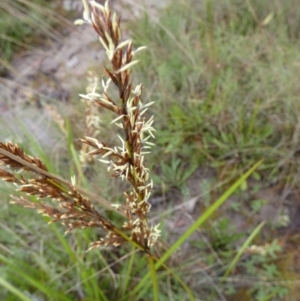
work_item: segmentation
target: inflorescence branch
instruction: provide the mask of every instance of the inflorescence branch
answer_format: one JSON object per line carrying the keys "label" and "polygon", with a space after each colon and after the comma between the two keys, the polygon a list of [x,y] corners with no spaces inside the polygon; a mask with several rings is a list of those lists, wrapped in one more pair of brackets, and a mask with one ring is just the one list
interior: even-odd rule
{"label": "inflorescence branch", "polygon": [[[106,236],[91,244],[90,249],[109,245],[118,246],[130,239],[142,249],[146,251],[153,245],[160,234],[158,226],[148,226],[148,214],[150,209],[149,198],[153,187],[153,183],[149,176],[149,171],[144,164],[144,157],[149,151],[153,144],[149,140],[154,137],[153,117],[147,118],[145,112],[154,103],[143,104],[141,100],[142,94],[142,85],[133,86],[131,76],[131,68],[139,61],[133,59],[136,53],[146,47],[141,47],[133,51],[132,40],[121,41],[120,20],[115,13],[112,14],[107,2],[103,5],[90,1],[90,14],[85,12],[83,20],[77,20],[76,24],[90,23],[96,32],[110,62],[112,68],[105,68],[107,79],[102,79],[102,93],[98,93],[98,76],[93,77],[94,87],[89,86],[85,95],[80,95],[86,103],[86,117],[87,135],[82,139],[81,162],[96,159],[106,164],[113,177],[117,177],[127,182],[131,188],[124,192],[124,204],[109,204],[117,208],[121,207],[125,220],[122,227],[118,228],[110,221],[95,209],[89,197],[83,195],[84,190],[76,187],[74,178],[70,183],[50,174],[43,162],[37,158],[26,155],[15,143],[0,143],[0,165],[5,166],[0,171],[0,176],[4,181],[13,183],[17,186],[17,190],[30,196],[35,196],[37,200],[27,199],[22,196],[13,198],[13,202],[24,207],[34,209],[40,213],[49,217],[51,222],[60,222],[67,227],[66,233],[76,228],[100,228],[106,232]],[[120,145],[116,146],[109,145],[99,140],[99,116],[97,116],[99,106],[114,113],[116,117],[111,123],[122,129],[123,135],[119,137]],[[118,96],[114,100],[109,92],[112,87],[116,90]]]}

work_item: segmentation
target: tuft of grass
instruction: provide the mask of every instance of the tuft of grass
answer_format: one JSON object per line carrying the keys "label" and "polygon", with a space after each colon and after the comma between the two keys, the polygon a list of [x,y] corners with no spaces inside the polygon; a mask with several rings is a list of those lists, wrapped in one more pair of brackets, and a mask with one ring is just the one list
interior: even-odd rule
{"label": "tuft of grass", "polygon": [[141,55],[145,64],[140,66],[140,76],[150,91],[147,96],[157,102],[156,113],[159,117],[157,141],[159,152],[153,157],[153,162],[169,162],[171,166],[174,156],[193,166],[207,162],[218,169],[223,178],[240,173],[246,164],[252,164],[260,158],[266,158],[260,169],[269,182],[289,183],[298,187],[299,183],[298,133],[299,129],[299,95],[297,85],[299,66],[299,53],[298,26],[300,19],[300,11],[295,1],[241,1],[233,0],[221,2],[210,0],[194,3],[187,1],[176,1],[165,11],[157,22],[147,17],[131,28],[138,43],[149,45],[149,50]]}

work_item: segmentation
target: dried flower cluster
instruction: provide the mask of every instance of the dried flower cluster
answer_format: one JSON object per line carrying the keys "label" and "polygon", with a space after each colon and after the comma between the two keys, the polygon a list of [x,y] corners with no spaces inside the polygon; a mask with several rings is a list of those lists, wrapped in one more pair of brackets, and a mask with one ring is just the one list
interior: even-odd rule
{"label": "dried flower cluster", "polygon": [[[145,105],[141,103],[142,85],[133,87],[131,79],[131,69],[138,61],[133,59],[136,52],[145,48],[141,47],[134,51],[132,41],[128,40],[121,42],[120,19],[111,13],[107,1],[104,6],[92,1],[90,3],[91,11],[90,15],[85,12],[84,19],[76,22],[77,24],[88,23],[92,25],[95,30],[111,64],[111,69],[105,68],[107,79],[102,81],[102,93],[97,93],[97,77],[92,78],[93,88],[89,87],[86,95],[80,95],[86,101],[86,137],[82,138],[81,163],[88,162],[86,158],[97,159],[106,164],[113,177],[118,177],[129,183],[131,188],[124,195],[125,200],[124,204],[109,204],[102,199],[104,205],[111,208],[125,216],[125,221],[122,227],[118,228],[94,208],[91,201],[91,194],[75,186],[75,181],[69,182],[49,173],[46,167],[39,159],[28,156],[16,145],[9,143],[0,143],[0,164],[10,168],[14,171],[22,170],[27,174],[10,172],[5,169],[0,169],[0,176],[4,181],[16,183],[19,191],[35,196],[39,201],[33,201],[20,197],[14,197],[14,202],[25,207],[32,208],[45,215],[50,217],[52,222],[58,221],[67,226],[67,231],[77,228],[100,227],[106,232],[106,237],[92,243],[91,248],[107,245],[117,246],[130,239],[140,246],[144,250],[148,250],[154,243],[159,235],[158,226],[149,226],[147,217],[150,209],[149,199],[153,184],[149,177],[149,171],[144,165],[144,155],[149,152],[152,143],[148,141],[153,135],[153,117],[146,119],[145,113],[152,102]],[[123,137],[119,136],[120,146],[111,146],[99,140],[98,122],[99,118],[97,114],[99,107],[115,113],[116,117],[111,123],[122,129]],[[117,90],[117,100],[112,98],[110,92],[111,86]]]}
{"label": "dried flower cluster", "polygon": [[[85,22],[91,23],[98,35],[100,41],[106,52],[107,56],[111,63],[112,69],[105,68],[108,78],[106,81],[102,80],[103,94],[96,93],[96,85],[94,91],[85,95],[81,95],[81,97],[101,107],[111,111],[118,116],[111,122],[123,130],[124,135],[123,138],[119,136],[122,145],[118,147],[112,147],[93,137],[86,137],[80,140],[91,148],[88,154],[90,156],[101,155],[100,161],[108,165],[108,170],[113,172],[113,177],[119,177],[131,183],[132,191],[124,193],[126,200],[124,207],[127,219],[123,226],[123,228],[129,231],[132,239],[144,247],[148,247],[152,245],[156,239],[159,233],[156,226],[149,228],[147,220],[147,216],[150,209],[150,205],[148,201],[153,184],[149,177],[149,171],[144,165],[144,156],[148,151],[152,144],[149,140],[153,135],[153,117],[147,119],[144,115],[151,103],[143,105],[141,101],[142,88],[141,84],[133,88],[131,80],[131,67],[139,61],[133,59],[134,55],[145,47],[141,47],[134,51],[131,40],[121,41],[120,24],[120,19],[110,12],[107,1],[105,7],[91,0],[91,18],[86,16]],[[109,96],[109,89],[112,83],[117,90],[118,94],[118,100],[116,101]]]}
{"label": "dried flower cluster", "polygon": [[[22,196],[19,197],[13,196],[13,203],[20,205],[24,207],[34,209],[46,216],[50,217],[51,222],[58,221],[67,226],[67,232],[75,228],[99,227],[107,231],[118,231],[111,223],[96,210],[90,200],[82,195],[74,185],[60,178],[49,173],[46,167],[38,158],[27,155],[16,145],[11,143],[0,143],[0,165],[10,168],[13,172],[10,172],[5,169],[0,169],[0,178],[5,181],[13,183],[17,185],[17,190],[28,195],[36,196],[37,201],[28,200]],[[119,245],[124,239],[119,238],[112,241],[108,240],[104,243],[109,244]],[[48,199],[51,201],[39,201],[42,199]]]}

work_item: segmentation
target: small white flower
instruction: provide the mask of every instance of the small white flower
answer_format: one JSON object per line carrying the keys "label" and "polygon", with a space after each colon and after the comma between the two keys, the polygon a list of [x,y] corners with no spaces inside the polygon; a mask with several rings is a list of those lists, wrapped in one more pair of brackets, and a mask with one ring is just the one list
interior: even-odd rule
{"label": "small white flower", "polygon": [[118,210],[121,206],[121,204],[111,204],[112,207]]}
{"label": "small white flower", "polygon": [[71,183],[74,187],[76,184],[76,175],[72,175],[74,176],[71,176]]}

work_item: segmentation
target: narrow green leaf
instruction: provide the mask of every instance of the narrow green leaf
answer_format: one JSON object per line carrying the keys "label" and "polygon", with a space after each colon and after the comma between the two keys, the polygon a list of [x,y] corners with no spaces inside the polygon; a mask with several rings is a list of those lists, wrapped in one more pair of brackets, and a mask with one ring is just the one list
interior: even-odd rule
{"label": "narrow green leaf", "polygon": [[24,294],[19,290],[12,285],[4,279],[1,276],[0,278],[0,286],[4,287],[4,288],[12,293],[17,297],[18,297],[18,300],[27,301],[32,301],[31,299]]}
{"label": "narrow green leaf", "polygon": [[153,258],[151,256],[147,256],[149,268],[151,276],[152,281],[153,295],[153,301],[159,301],[158,292],[159,291],[158,286],[157,276],[154,264]]}
{"label": "narrow green leaf", "polygon": [[237,180],[222,196],[203,213],[187,230],[167,251],[160,259],[156,264],[156,269],[158,269],[175,251],[177,249],[204,223],[238,188],[252,173],[257,167],[261,164],[262,160],[257,163]]}
{"label": "narrow green leaf", "polygon": [[248,238],[244,243],[232,261],[224,274],[223,278],[221,279],[224,280],[229,275],[236,265],[242,255],[247,247],[249,247],[250,244],[255,237],[260,231],[265,224],[265,222],[261,222],[254,230]]}

